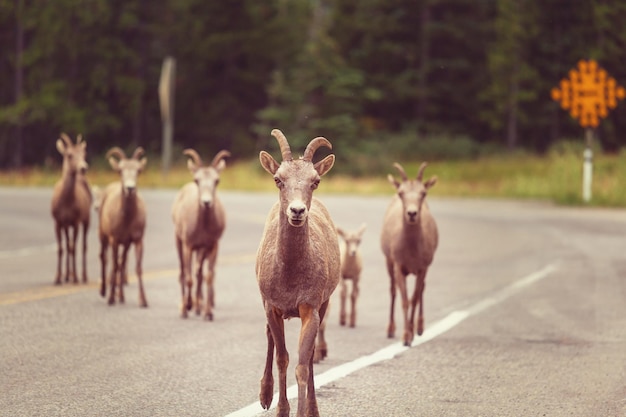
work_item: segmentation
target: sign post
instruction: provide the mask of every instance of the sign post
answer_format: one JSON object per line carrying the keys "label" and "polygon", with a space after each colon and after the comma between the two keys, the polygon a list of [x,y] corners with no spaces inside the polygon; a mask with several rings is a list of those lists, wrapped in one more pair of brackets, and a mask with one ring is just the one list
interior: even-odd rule
{"label": "sign post", "polygon": [[608,115],[608,110],[616,107],[618,101],[626,98],[626,90],[622,87],[603,69],[593,60],[582,60],[578,62],[577,69],[569,70],[569,77],[561,80],[558,87],[552,88],[551,93],[552,99],[559,102],[562,108],[569,111],[572,117],[578,120],[581,127],[585,128],[585,140],[586,148],[583,155],[583,201],[590,202],[592,195],[592,164],[593,154],[592,149],[593,129],[597,128],[600,120]]}
{"label": "sign post", "polygon": [[163,63],[158,90],[159,96],[163,130],[162,145],[162,171],[163,177],[167,176],[171,164],[173,141],[174,113],[174,91],[175,71],[176,63],[174,58],[167,56]]}

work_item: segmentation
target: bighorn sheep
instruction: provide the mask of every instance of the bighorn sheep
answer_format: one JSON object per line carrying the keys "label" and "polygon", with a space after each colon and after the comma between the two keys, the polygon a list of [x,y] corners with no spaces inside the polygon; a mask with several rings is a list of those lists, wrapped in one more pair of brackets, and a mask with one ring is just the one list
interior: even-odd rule
{"label": "bighorn sheep", "polygon": [[[402,182],[398,182],[392,175],[388,175],[389,182],[396,188],[397,192],[386,211],[381,236],[381,246],[386,259],[387,268],[390,278],[391,306],[388,330],[388,337],[393,338],[395,333],[394,310],[396,287],[400,290],[405,328],[403,340],[405,346],[410,346],[414,336],[414,321],[416,304],[419,304],[419,313],[417,325],[417,334],[421,335],[423,331],[423,297],[426,273],[433,259],[438,243],[438,232],[436,224],[426,202],[427,191],[436,183],[437,177],[432,177],[427,182],[422,181],[424,170],[428,164],[423,163],[419,169],[416,180],[409,180],[404,170],[400,164],[394,163],[402,178]],[[409,317],[406,278],[408,274],[416,274],[416,283],[411,302],[411,309]]]}
{"label": "bighorn sheep", "polygon": [[225,158],[230,156],[230,152],[223,150],[218,152],[209,166],[204,166],[198,153],[192,149],[187,149],[182,153],[189,157],[187,165],[195,180],[185,184],[178,194],[173,204],[172,211],[172,216],[175,228],[175,234],[176,246],[180,264],[180,281],[182,296],[181,316],[185,319],[192,306],[192,254],[196,252],[197,276],[195,303],[195,311],[198,316],[201,312],[202,304],[203,266],[204,260],[208,258],[208,271],[206,276],[207,292],[207,299],[205,304],[204,319],[213,320],[214,294],[213,282],[214,278],[214,270],[217,257],[219,240],[225,228],[225,213],[221,202],[216,192],[220,177],[220,173],[225,166]]}
{"label": "bighorn sheep", "polygon": [[352,282],[352,288],[350,296],[351,304],[349,327],[355,327],[356,323],[356,303],[359,292],[359,283],[362,266],[362,259],[359,251],[359,247],[366,225],[362,224],[358,230],[354,231],[346,231],[337,226],[338,235],[342,238],[343,244],[340,249],[341,253],[341,275],[340,306],[340,326],[346,325],[346,301],[348,289],[348,281]]}
{"label": "bighorn sheep", "polygon": [[298,407],[297,416],[319,416],[315,394],[313,367],[314,344],[318,328],[325,315],[329,299],[340,279],[340,262],[338,240],[333,222],[325,206],[311,194],[319,186],[320,178],[332,168],[336,157],[331,154],[313,165],[312,159],[319,146],[333,147],[326,138],[318,137],[309,142],[302,158],[294,160],[287,140],[280,130],[274,129],[271,133],[279,143],[283,161],[279,164],[270,154],[264,151],[260,151],[260,162],[263,168],[272,175],[279,190],[279,200],[270,210],[257,254],[256,269],[257,279],[267,319],[266,333],[268,345],[264,374],[261,380],[260,401],[262,408],[269,409],[273,398],[273,358],[275,349],[279,380],[279,397],[276,416],[288,416],[290,408],[286,393],[286,374],[289,360],[285,342],[284,319],[300,316],[301,322],[298,364],[295,371],[298,388]]}
{"label": "bighorn sheep", "polygon": [[88,165],[85,160],[86,152],[86,142],[82,141],[82,136],[78,135],[75,145],[67,134],[61,133],[61,138],[57,140],[56,145],[58,151],[63,157],[62,177],[54,186],[51,204],[51,210],[55,223],[55,232],[58,251],[57,270],[54,282],[56,285],[61,284],[63,249],[63,235],[65,236],[66,250],[66,270],[65,281],[78,282],[76,271],[76,260],[75,253],[79,227],[82,225],[82,283],[88,282],[86,267],[87,237],[90,221],[90,209],[92,202],[92,196],[88,182],[85,175]]}
{"label": "bighorn sheep", "polygon": [[[127,256],[128,250],[131,244],[135,244],[136,271],[139,287],[139,307],[147,307],[147,303],[142,280],[143,237],[146,221],[146,211],[144,202],[137,190],[137,176],[146,166],[147,158],[138,159],[145,153],[140,146],[135,150],[131,158],[126,158],[124,151],[118,147],[114,147],[107,152],[107,157],[112,168],[120,174],[121,180],[108,185],[101,196],[101,201],[99,209],[99,237],[101,245],[100,255],[101,265],[101,284],[100,293],[103,298],[106,294],[106,276],[107,248],[111,245],[113,265],[110,278],[110,292],[108,300],[109,305],[115,304],[116,286],[119,285],[119,301],[124,303],[123,285],[125,281]],[[119,254],[120,245],[122,250],[120,258]]]}

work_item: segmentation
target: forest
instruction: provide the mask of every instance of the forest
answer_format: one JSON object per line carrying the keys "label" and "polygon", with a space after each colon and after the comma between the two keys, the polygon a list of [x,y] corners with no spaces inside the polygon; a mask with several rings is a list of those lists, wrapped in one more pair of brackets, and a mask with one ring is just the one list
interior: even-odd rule
{"label": "forest", "polygon": [[[317,136],[329,137],[340,161],[368,161],[383,154],[406,158],[471,158],[486,152],[522,151],[542,154],[561,141],[583,141],[583,129],[549,94],[581,59],[594,59],[621,85],[626,85],[626,2],[604,0],[232,0],[0,0],[0,169],[59,163],[55,144],[60,132],[84,135],[92,159],[116,144],[130,150],[139,145],[155,156],[161,152],[162,124],[157,90],[163,61],[169,55],[176,60],[174,120],[175,153],[189,146],[209,154],[228,148],[236,158],[251,158],[261,149],[276,146],[269,133],[274,126],[284,131],[295,149]],[[603,152],[616,152],[626,145],[626,103],[620,103],[595,130],[596,144]]]}

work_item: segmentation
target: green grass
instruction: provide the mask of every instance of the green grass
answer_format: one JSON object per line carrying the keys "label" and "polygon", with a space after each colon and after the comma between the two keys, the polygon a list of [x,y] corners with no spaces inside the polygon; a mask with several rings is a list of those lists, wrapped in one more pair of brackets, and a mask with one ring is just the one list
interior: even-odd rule
{"label": "green grass", "polygon": [[[472,160],[431,162],[424,176],[437,175],[438,181],[430,194],[440,196],[478,197],[546,200],[565,205],[582,205],[582,155],[572,150],[559,150],[542,157],[523,154],[488,156]],[[619,154],[596,154],[594,161],[592,199],[590,206],[626,207],[626,151]],[[274,183],[255,158],[249,161],[241,161],[228,166],[222,174],[221,189],[248,191],[274,191]],[[324,179],[319,193],[388,195],[394,192],[383,174],[354,177],[332,172]],[[60,176],[60,169],[31,168],[18,171],[0,172],[0,186],[52,186]],[[139,182],[141,187],[152,188],[177,188],[192,178],[186,168],[181,165],[173,168],[165,178],[157,167],[148,168],[141,176]],[[102,186],[117,179],[116,174],[101,165],[90,168],[88,175],[91,184]],[[406,160],[403,164],[409,176],[414,177],[421,161],[410,162]],[[397,174],[390,160],[388,173]]]}

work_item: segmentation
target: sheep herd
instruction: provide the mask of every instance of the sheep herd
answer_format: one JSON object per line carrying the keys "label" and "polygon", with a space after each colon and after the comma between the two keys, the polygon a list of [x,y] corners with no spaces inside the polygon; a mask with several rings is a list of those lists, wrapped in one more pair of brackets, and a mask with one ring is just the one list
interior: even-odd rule
{"label": "sheep herd", "polygon": [[[260,151],[260,165],[272,176],[278,190],[278,200],[269,212],[258,249],[255,270],[266,318],[267,356],[259,396],[261,406],[267,410],[271,405],[274,393],[273,365],[275,353],[279,380],[277,416],[289,416],[290,408],[287,396],[286,378],[289,359],[285,341],[284,320],[294,317],[301,319],[296,376],[298,388],[297,416],[319,416],[315,392],[313,364],[328,354],[324,331],[330,297],[336,287],[340,286],[340,325],[356,326],[356,308],[362,264],[359,247],[366,225],[352,232],[336,226],[324,204],[312,195],[322,178],[333,166],[336,158],[332,153],[314,164],[313,157],[319,147],[333,148],[327,138],[317,137],[309,142],[302,157],[295,160],[285,135],[277,128],[271,131],[280,146],[282,161],[278,162],[267,151]],[[121,178],[102,189],[91,189],[86,178],[86,144],[79,134],[75,144],[64,132],[55,144],[63,159],[62,177],[54,187],[51,207],[58,249],[55,285],[65,281],[78,282],[75,252],[79,230],[82,226],[82,281],[86,283],[86,239],[90,222],[90,209],[94,205],[99,219],[101,278],[100,294],[105,297],[109,285],[108,303],[124,302],[124,285],[127,280],[127,253],[132,243],[135,249],[140,308],[148,305],[142,281],[143,238],[146,222],[145,204],[137,188],[137,178],[148,162],[140,146],[129,159],[119,147],[107,151],[108,162]],[[436,177],[423,181],[425,162],[414,179],[410,179],[401,165],[395,163],[401,182],[389,174],[388,179],[396,191],[385,213],[380,241],[390,280],[391,308],[387,336],[395,337],[394,309],[396,289],[400,291],[404,324],[403,343],[410,347],[415,332],[420,336],[424,330],[423,295],[427,271],[433,260],[438,242],[437,226],[426,201],[427,192],[437,181]],[[219,241],[226,224],[225,211],[216,192],[229,152],[221,150],[207,166],[195,150],[187,148],[184,152],[193,180],[179,190],[172,207],[176,248],[179,260],[181,295],[180,317],[186,318],[192,309],[207,320],[213,320],[214,292],[213,286]],[[416,276],[415,288],[409,302],[406,279],[410,273]],[[63,238],[65,238],[65,275],[63,275]],[[112,262],[110,275],[106,276],[108,259]],[[209,265],[203,277],[205,260]],[[206,298],[202,290],[206,281]],[[347,306],[348,294],[350,299],[349,314]],[[192,290],[195,277],[195,295]]]}

